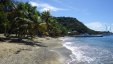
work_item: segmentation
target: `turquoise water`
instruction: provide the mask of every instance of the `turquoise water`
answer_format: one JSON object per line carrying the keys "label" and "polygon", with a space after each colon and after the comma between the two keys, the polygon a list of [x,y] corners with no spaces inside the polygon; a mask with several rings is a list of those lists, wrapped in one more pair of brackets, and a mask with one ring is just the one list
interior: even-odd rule
{"label": "turquoise water", "polygon": [[65,41],[64,46],[73,52],[72,53],[70,56],[71,58],[70,62],[69,59],[67,64],[113,64],[113,36],[105,36],[103,37],[66,37],[63,39],[64,43]]}

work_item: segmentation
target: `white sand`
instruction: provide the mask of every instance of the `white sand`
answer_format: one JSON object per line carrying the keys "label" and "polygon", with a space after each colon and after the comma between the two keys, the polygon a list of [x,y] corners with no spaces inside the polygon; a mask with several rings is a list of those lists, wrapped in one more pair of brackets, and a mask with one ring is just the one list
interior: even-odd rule
{"label": "white sand", "polygon": [[67,58],[69,53],[70,55],[70,53],[67,49],[62,46],[61,41],[56,38],[52,38],[48,37],[44,38],[38,38],[38,37],[34,39],[34,41],[41,42],[40,44],[48,47],[33,46],[23,44],[15,43],[4,42],[0,42],[0,64],[64,64],[64,63],[66,59],[66,56]]}

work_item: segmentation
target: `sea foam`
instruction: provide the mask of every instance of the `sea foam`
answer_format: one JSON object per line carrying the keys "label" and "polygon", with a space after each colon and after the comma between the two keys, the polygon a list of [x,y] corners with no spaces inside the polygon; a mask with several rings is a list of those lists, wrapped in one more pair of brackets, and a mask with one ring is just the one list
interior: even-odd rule
{"label": "sea foam", "polygon": [[67,63],[70,64],[74,62],[79,62],[77,63],[81,62],[85,62],[89,63],[95,60],[96,59],[85,56],[85,53],[78,48],[80,47],[73,46],[73,42],[64,42],[66,43],[62,46],[64,46],[68,49],[72,51],[72,54],[70,56],[72,60],[69,62]]}

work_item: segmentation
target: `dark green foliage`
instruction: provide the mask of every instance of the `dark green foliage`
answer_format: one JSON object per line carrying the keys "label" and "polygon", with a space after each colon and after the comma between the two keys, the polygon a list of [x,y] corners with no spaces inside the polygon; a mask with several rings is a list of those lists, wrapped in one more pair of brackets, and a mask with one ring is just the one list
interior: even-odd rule
{"label": "dark green foliage", "polygon": [[53,19],[53,22],[51,19],[51,21],[50,25],[51,23],[50,28],[50,35],[53,36],[63,36],[67,34],[67,28],[60,24],[58,22],[56,19]]}
{"label": "dark green foliage", "polygon": [[77,35],[78,33],[81,34],[86,33],[93,34],[97,32],[95,31],[90,29],[81,22],[76,19],[77,18],[69,17],[55,17],[55,18],[58,22],[59,23],[68,29],[68,31],[73,32],[73,31],[77,31]]}
{"label": "dark green foliage", "polygon": [[[51,15],[49,11],[47,11],[40,13],[37,11],[36,7],[32,6],[28,3],[18,2],[16,2],[12,0],[4,0],[0,1],[0,32],[3,33],[4,33],[4,35],[8,37],[12,34],[13,34],[17,35],[15,36],[19,38],[29,37],[33,37],[37,35],[43,36],[43,33],[44,33],[48,36],[60,36],[66,33],[66,31],[65,27],[64,27],[57,22],[58,21],[54,19]],[[41,24],[46,23],[46,25],[47,29],[39,29],[39,24],[43,23]],[[41,31],[45,31],[45,32],[41,32]]]}

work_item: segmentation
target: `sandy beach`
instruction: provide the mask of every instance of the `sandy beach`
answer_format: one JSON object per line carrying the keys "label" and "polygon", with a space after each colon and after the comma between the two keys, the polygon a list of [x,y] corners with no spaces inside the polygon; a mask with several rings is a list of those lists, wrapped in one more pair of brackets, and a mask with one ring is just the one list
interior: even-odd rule
{"label": "sandy beach", "polygon": [[69,56],[71,53],[71,51],[70,51],[64,47],[62,45],[62,41],[58,39],[60,38],[52,38],[48,37],[42,38],[36,37],[34,40],[34,41],[39,43],[35,43],[40,45],[32,45],[34,46],[24,44],[22,43],[18,43],[6,41],[4,42],[1,41],[0,44],[0,64],[66,64],[66,60],[67,62],[69,58]]}

